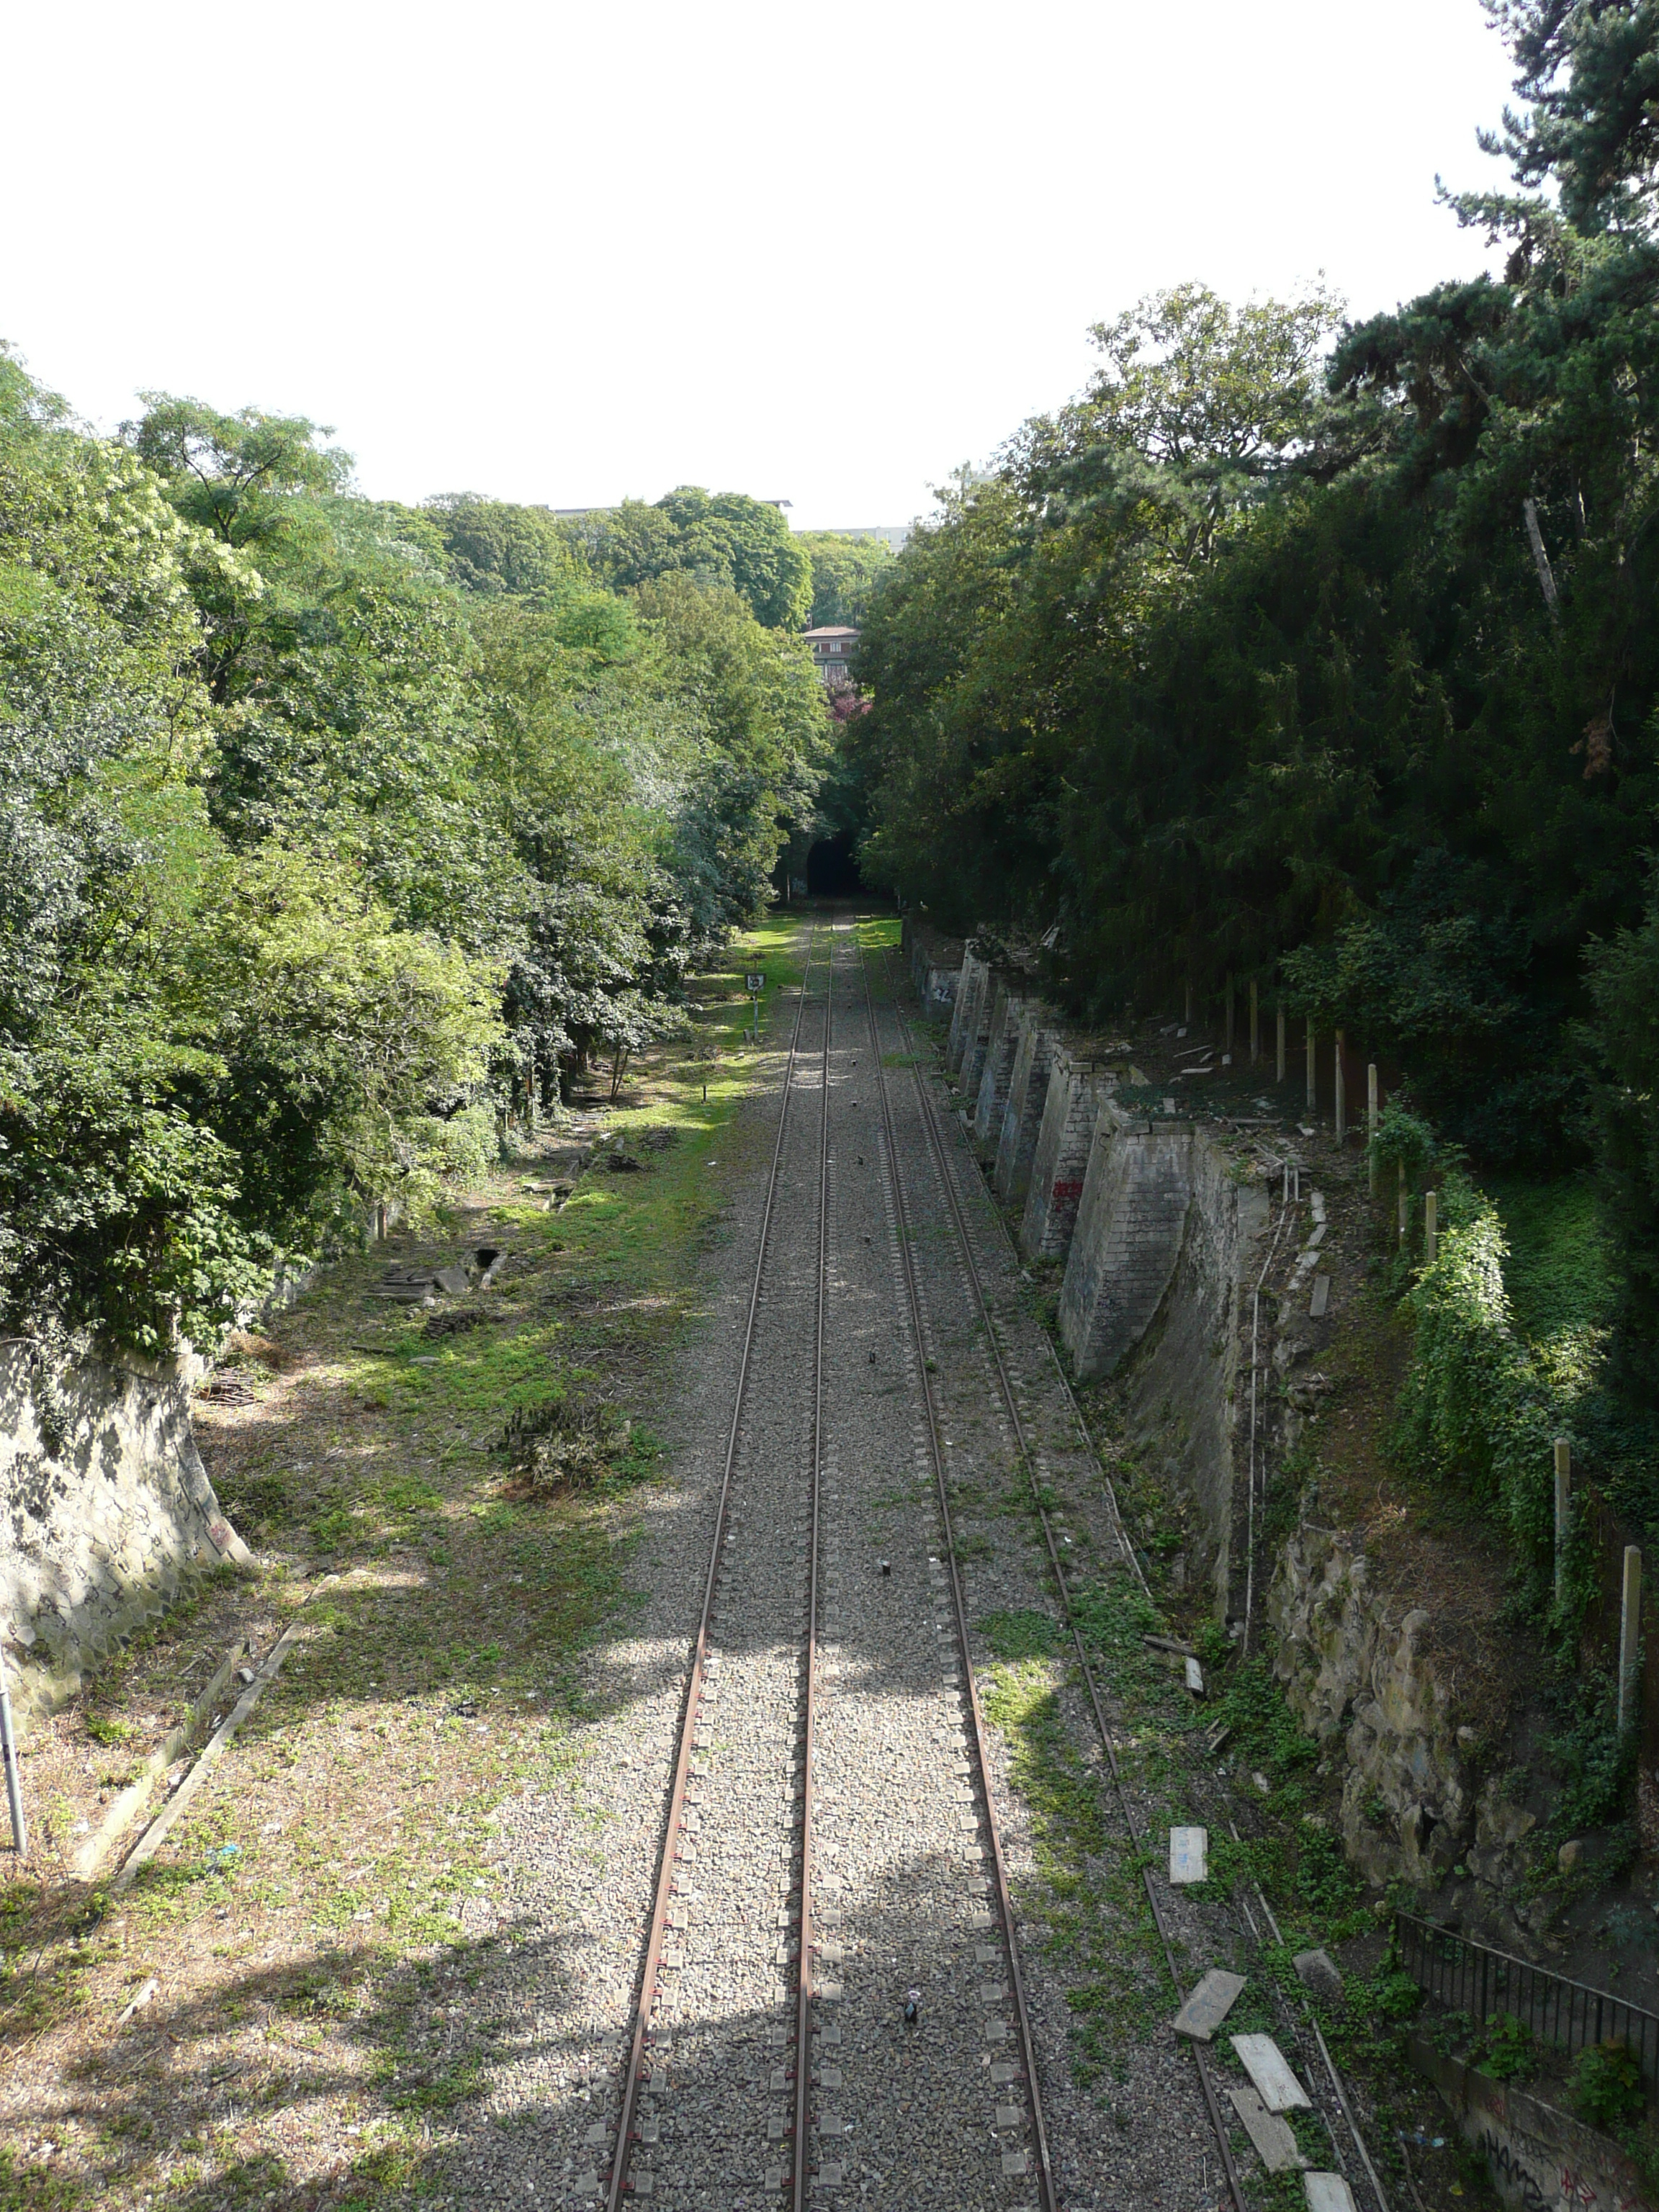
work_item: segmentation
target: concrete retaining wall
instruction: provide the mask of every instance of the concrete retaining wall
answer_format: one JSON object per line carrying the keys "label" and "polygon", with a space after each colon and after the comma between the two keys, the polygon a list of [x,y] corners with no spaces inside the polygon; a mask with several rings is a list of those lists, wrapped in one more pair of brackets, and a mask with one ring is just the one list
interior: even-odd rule
{"label": "concrete retaining wall", "polygon": [[902,924],[902,946],[915,990],[925,1014],[934,1018],[953,1008],[964,950],[960,940],[944,938],[913,917],[906,916]]}
{"label": "concrete retaining wall", "polygon": [[50,1711],[81,1688],[83,1676],[164,1609],[190,1577],[223,1562],[251,1566],[250,1556],[223,1515],[195,1444],[188,1406],[191,1383],[201,1369],[190,1355],[171,1366],[85,1358],[48,1369],[44,1350],[27,1340],[0,1344],[0,1632],[6,1635],[15,1706],[21,1717]]}
{"label": "concrete retaining wall", "polygon": [[1484,2154],[1494,2189],[1504,2204],[1537,2212],[1632,2212],[1654,2204],[1655,2196],[1633,2162],[1613,2141],[1516,2086],[1502,2084],[1462,2062],[1437,2051],[1427,2037],[1413,2033],[1407,2045],[1413,2064],[1436,2085],[1467,2142]]}
{"label": "concrete retaining wall", "polygon": [[1021,1206],[1028,1192],[1045,1103],[1056,1035],[1051,1015],[1040,1001],[1026,1000],[1019,1012],[1018,1041],[998,1145],[993,1185],[1005,1205]]}
{"label": "concrete retaining wall", "polygon": [[978,1144],[994,1152],[998,1150],[1020,1036],[1021,1018],[1030,1002],[1029,994],[1015,981],[1002,979],[995,994],[975,1108],[974,1129]]}
{"label": "concrete retaining wall", "polygon": [[1085,1380],[1114,1374],[1146,1334],[1176,1272],[1192,1194],[1194,1133],[1190,1125],[1133,1120],[1109,1100],[1098,1111],[1060,1298],[1059,1330],[1077,1375]]}
{"label": "concrete retaining wall", "polygon": [[1057,1041],[1052,1045],[1043,1109],[1033,1151],[1029,1189],[1018,1239],[1024,1255],[1032,1260],[1062,1258],[1067,1254],[1081,1197],[1100,1104],[1113,1088],[1112,1079],[1092,1073],[1088,1060]]}
{"label": "concrete retaining wall", "polygon": [[945,1055],[947,1068],[953,1075],[963,1069],[964,1059],[977,1037],[981,1016],[987,1011],[985,1004],[990,974],[989,964],[964,951],[958,980]]}

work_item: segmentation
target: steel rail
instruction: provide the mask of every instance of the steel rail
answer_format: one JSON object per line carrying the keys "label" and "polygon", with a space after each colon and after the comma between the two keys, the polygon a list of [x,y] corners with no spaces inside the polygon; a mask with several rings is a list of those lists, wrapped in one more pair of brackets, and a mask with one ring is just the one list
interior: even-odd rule
{"label": "steel rail", "polygon": [[[1042,1498],[1036,1462],[1010,1381],[956,1187],[908,1023],[892,986],[890,964],[883,954],[890,1000],[906,1046],[923,1122],[992,1357],[1000,1390],[1041,1522],[1064,1616],[1109,1765],[1126,1832],[1136,1853],[1145,1858],[1144,1840],[1134,1820],[1097,1687],[1070,1600],[1064,1566]],[[1249,2212],[1242,2185],[1202,2046],[1194,2041],[1190,2045],[1236,2212]],[[1148,1865],[1142,1863],[1142,1880],[1171,1981],[1180,2002],[1187,1996],[1176,1966],[1172,1943]]]}
{"label": "steel rail", "polygon": [[645,2039],[649,2029],[666,1929],[678,1839],[684,1817],[694,1732],[706,1677],[709,1630],[748,1385],[755,1333],[801,1033],[808,999],[817,924],[810,926],[795,1023],[792,1036],[750,1297],[708,1567],[682,1719],[644,1965],[637,1998],[612,2164],[605,2198],[607,2212],[617,2212],[625,2189],[630,2162],[633,2124],[642,2078]]}
{"label": "steel rail", "polygon": [[834,1006],[835,925],[830,924],[822,1057],[817,1248],[814,1334],[811,1508],[803,1751],[803,1784],[798,1966],[794,2145],[793,2196],[793,2212],[805,2212],[811,2187],[808,2151],[808,2103],[811,2074],[811,2010],[814,1984],[811,1959],[811,1871],[821,1472],[823,1461],[823,1352],[829,1226],[829,1156],[830,1058]]}
{"label": "steel rail", "polygon": [[935,1404],[916,1276],[909,1216],[884,1074],[868,965],[860,947],[859,954],[896,1215],[902,1268],[943,1532],[962,1666],[968,1692],[999,1906],[1037,2154],[1038,2180],[1042,2212],[1059,2212],[1024,1978],[1020,1968],[1012,1899],[996,1810],[984,1721],[981,1705],[955,1545],[938,1408]]}
{"label": "steel rail", "polygon": [[[1120,1775],[1112,1740],[1105,1724],[1093,1673],[1085,1655],[1047,1514],[1042,1504],[1034,1461],[1007,1378],[989,1307],[970,1249],[952,1176],[948,1172],[933,1102],[923,1084],[914,1036],[892,985],[890,963],[884,951],[884,967],[892,1005],[912,1060],[914,1076],[992,1352],[1003,1395],[1042,1523],[1060,1597],[1127,1830],[1139,1849],[1139,1839]],[[1150,1596],[1146,1580],[1126,1528],[1115,1491],[1053,1341],[1044,1330],[1045,1342],[1079,1428],[1105,1484],[1121,1547],[1144,1592]],[[1308,2014],[1335,2099],[1382,2212],[1391,2210],[1324,2036],[1310,2009]],[[1201,2046],[1192,2045],[1237,2205],[1243,2210],[1238,2179]],[[1174,1987],[1185,1998],[1149,1869],[1143,1866],[1143,1879]],[[1283,1945],[1278,1924],[1258,1881],[1251,1883],[1276,1942]],[[1013,1252],[1010,1232],[1000,1212],[993,1215],[1003,1242]],[[1285,1201],[1274,1235],[1274,1248],[1291,1212],[1291,1200]],[[1236,1842],[1239,1832],[1230,1816],[1224,1815]]]}

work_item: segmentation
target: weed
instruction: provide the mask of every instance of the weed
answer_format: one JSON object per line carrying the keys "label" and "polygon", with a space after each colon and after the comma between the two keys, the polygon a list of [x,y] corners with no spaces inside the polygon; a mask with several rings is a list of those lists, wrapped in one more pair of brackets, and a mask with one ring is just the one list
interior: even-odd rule
{"label": "weed", "polygon": [[1590,2125],[1610,2130],[1639,2119],[1645,2102],[1639,2065],[1624,2044],[1615,2038],[1580,2051],[1571,2072],[1568,2094],[1575,2112]]}
{"label": "weed", "polygon": [[532,1495],[543,1497],[567,1491],[596,1489],[617,1474],[631,1436],[632,1424],[611,1401],[561,1394],[534,1408],[519,1410],[511,1416],[501,1443],[512,1468],[524,1479]]}

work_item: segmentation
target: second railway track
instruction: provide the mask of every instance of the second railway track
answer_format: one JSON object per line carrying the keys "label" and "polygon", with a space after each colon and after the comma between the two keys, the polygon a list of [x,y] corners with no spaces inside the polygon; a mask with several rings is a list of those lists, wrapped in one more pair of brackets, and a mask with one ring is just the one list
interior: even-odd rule
{"label": "second railway track", "polygon": [[[1066,2045],[1066,1996],[1037,1957],[1023,1961],[1000,1814],[1027,1819],[1006,1790],[1006,1747],[986,1735],[969,1606],[1055,1591],[1069,1623],[1065,1532],[1042,1509],[1042,1488],[1068,1455],[1096,1469],[1062,1384],[1025,1346],[1007,1358],[990,1297],[995,1219],[962,1188],[908,1024],[889,988],[878,1005],[855,930],[831,924],[811,931],[735,1382],[703,1598],[664,1823],[654,1903],[612,2111],[589,2127],[597,2172],[567,2203],[650,2201],[685,2212],[828,2203],[958,2212],[1051,2212],[1102,2202],[1214,2203],[1219,2188],[1246,2212],[1216,2087],[1199,2058],[1190,2101],[1166,2071],[1175,2050],[1133,2050],[1135,2139],[1103,2161],[1083,2153],[1098,2108],[1076,2091]],[[1036,1492],[1048,1577],[1026,1559],[966,1577],[952,1522],[954,1494],[970,1501],[994,1471]],[[1110,1780],[1117,1779],[1111,1721],[1079,1642],[1075,1657]],[[1116,1793],[1132,1860],[1146,1843],[1122,1784]],[[1146,1881],[1171,1978],[1176,1974],[1164,1909]],[[1044,2087],[1058,2100],[1060,2136],[1052,2150]]]}
{"label": "second railway track", "polygon": [[666,1818],[656,1900],[613,2130],[604,2197],[612,2209],[633,2197],[685,2208],[808,2202],[844,2192],[852,2203],[1055,2212],[961,1607],[947,1544],[926,1366],[907,1278],[908,1225],[890,1151],[882,1073],[852,932],[817,933],[797,1018],[742,1353],[714,1547]]}

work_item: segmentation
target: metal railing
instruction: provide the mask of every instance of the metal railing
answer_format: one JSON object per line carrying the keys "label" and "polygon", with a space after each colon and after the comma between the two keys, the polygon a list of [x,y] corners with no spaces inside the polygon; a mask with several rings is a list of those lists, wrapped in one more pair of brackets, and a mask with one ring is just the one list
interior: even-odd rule
{"label": "metal railing", "polygon": [[1395,1928],[1400,1964],[1421,1989],[1450,2010],[1468,2014],[1480,2026],[1494,2014],[1509,2014],[1524,2023],[1535,2042],[1553,2045],[1571,2057],[1586,2046],[1613,2039],[1628,2048],[1650,2088],[1659,2085],[1659,2014],[1401,1911],[1395,1911]]}

